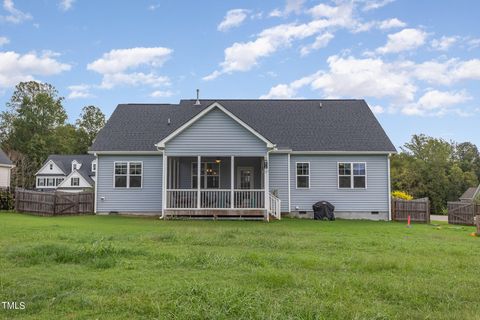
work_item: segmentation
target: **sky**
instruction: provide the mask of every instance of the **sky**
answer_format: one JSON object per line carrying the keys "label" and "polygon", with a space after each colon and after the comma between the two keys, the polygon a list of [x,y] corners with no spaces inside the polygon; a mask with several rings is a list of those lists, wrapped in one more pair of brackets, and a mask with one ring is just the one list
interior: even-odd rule
{"label": "sky", "polygon": [[92,104],[101,108],[108,118],[119,103],[177,103],[181,99],[195,98],[195,89],[200,89],[200,98],[223,99],[294,98],[315,99],[340,98],[365,99],[396,146],[402,146],[414,134],[422,133],[450,141],[470,141],[480,146],[480,1],[466,0],[447,1],[429,0],[350,0],[324,1],[306,0],[266,1],[191,1],[141,0],[132,1],[56,0],[0,0],[0,111],[4,110],[16,84],[21,81],[36,80],[54,85],[65,99],[64,104],[72,123],[78,116],[83,106]]}

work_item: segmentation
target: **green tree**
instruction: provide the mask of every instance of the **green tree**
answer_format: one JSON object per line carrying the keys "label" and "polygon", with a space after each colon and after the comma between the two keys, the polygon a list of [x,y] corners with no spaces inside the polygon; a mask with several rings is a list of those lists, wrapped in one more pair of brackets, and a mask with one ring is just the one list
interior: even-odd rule
{"label": "green tree", "polygon": [[49,154],[55,150],[59,149],[58,145],[59,141],[56,136],[56,129],[66,124],[67,115],[63,106],[63,98],[58,96],[56,89],[50,84],[39,83],[34,81],[28,82],[22,82],[17,85],[10,101],[6,104],[7,110],[0,115],[0,126],[4,132],[2,136],[2,145],[11,151],[15,151],[16,156],[13,160],[16,162],[17,168],[14,173],[15,177],[14,181],[17,185],[25,187],[32,187],[34,183],[34,173],[39,167]]}
{"label": "green tree", "polygon": [[81,131],[80,134],[87,138],[84,142],[89,148],[93,142],[98,132],[102,129],[105,124],[105,116],[101,110],[97,107],[92,105],[87,106],[83,107],[80,117],[76,122],[77,128]]}

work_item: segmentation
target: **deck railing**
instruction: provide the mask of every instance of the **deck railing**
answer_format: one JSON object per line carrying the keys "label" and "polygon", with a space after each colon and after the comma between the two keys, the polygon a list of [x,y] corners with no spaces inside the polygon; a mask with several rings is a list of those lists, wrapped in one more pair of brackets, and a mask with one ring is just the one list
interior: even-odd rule
{"label": "deck railing", "polygon": [[281,218],[281,200],[277,197],[271,193],[269,195],[269,213],[277,219],[280,220]]}
{"label": "deck railing", "polygon": [[200,189],[200,203],[198,203],[198,189],[168,189],[166,197],[166,208],[169,209],[250,209],[265,209],[265,190],[261,189],[233,189],[233,208],[232,205],[232,189]]}

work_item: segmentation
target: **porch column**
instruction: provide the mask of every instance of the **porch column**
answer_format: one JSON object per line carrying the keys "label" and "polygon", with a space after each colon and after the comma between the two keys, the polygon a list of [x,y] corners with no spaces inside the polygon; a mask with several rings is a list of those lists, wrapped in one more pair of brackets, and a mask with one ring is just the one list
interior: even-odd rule
{"label": "porch column", "polygon": [[200,200],[201,194],[201,156],[197,156],[197,208],[200,209],[201,205],[201,198]]}
{"label": "porch column", "polygon": [[[167,207],[167,166],[168,160],[166,155],[165,150],[163,150],[162,157],[162,218],[165,218],[165,210]],[[97,172],[98,170],[98,163],[97,165]]]}
{"label": "porch column", "polygon": [[231,201],[230,199],[231,204],[230,206],[232,210],[234,207],[234,156],[231,156],[231,196],[230,194]]}
{"label": "porch column", "polygon": [[266,213],[266,221],[269,221],[270,200],[269,193],[269,153],[267,153],[267,154],[264,158],[264,165],[263,163],[264,171],[264,187],[265,203],[264,205]]}

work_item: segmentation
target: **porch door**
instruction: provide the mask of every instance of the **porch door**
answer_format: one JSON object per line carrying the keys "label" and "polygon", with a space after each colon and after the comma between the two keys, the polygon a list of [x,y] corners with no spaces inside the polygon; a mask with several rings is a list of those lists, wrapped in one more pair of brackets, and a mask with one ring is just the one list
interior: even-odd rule
{"label": "porch door", "polygon": [[254,189],[254,168],[252,167],[238,167],[237,170],[237,189]]}

